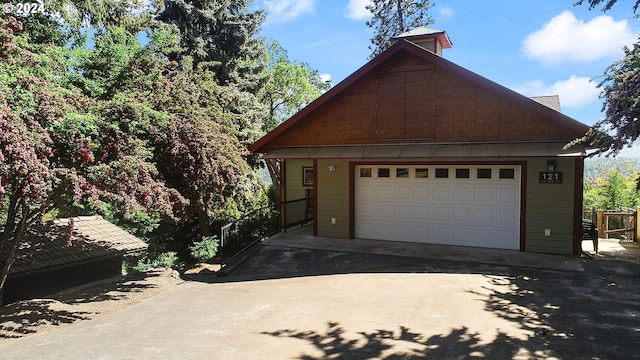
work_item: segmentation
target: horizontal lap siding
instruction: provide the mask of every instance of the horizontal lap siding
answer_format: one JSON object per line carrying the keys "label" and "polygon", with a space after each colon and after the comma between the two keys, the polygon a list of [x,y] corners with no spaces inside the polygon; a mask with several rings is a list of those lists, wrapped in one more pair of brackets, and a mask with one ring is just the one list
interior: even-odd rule
{"label": "horizontal lap siding", "polygon": [[[317,165],[317,197],[316,201],[317,211],[317,224],[318,236],[340,238],[349,238],[349,162],[345,160],[318,160]],[[328,171],[331,164],[337,165],[335,171]],[[331,218],[336,218],[336,224],[331,224]]]}
{"label": "horizontal lap siding", "polygon": [[290,160],[286,160],[286,198],[288,201],[300,199],[306,197],[305,190],[307,188],[302,186],[302,167],[313,167],[313,160],[288,159]]}
{"label": "horizontal lap siding", "polygon": [[[561,254],[572,254],[573,234],[574,190],[574,159],[570,158],[556,159],[557,171],[563,172],[563,184],[539,184],[539,172],[546,170],[546,159],[528,160],[528,168],[526,196],[526,251]],[[551,229],[551,236],[545,236],[545,229]]]}

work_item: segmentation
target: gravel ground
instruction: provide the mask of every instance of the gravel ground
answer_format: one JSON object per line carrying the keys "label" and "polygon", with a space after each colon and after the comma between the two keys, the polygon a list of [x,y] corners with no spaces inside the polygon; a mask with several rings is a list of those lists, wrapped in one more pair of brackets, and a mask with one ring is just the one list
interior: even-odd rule
{"label": "gravel ground", "polygon": [[46,298],[20,301],[0,307],[0,343],[33,334],[49,330],[56,327],[67,326],[78,322],[92,319],[102,314],[113,312],[132,306],[184,281],[172,269],[156,269],[147,272],[129,275],[102,281],[63,291]]}

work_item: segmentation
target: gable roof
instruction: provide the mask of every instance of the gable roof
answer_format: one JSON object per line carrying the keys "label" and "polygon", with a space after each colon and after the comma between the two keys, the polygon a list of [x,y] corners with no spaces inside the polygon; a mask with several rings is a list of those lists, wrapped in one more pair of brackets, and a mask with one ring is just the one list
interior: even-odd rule
{"label": "gable roof", "polygon": [[412,30],[402,33],[401,34],[391,38],[392,43],[401,39],[405,39],[410,41],[413,40],[413,41],[426,38],[435,38],[439,41],[443,48],[452,48],[452,43],[449,37],[445,31],[441,30],[434,29],[426,27],[419,27]]}
{"label": "gable roof", "polygon": [[[349,87],[366,76],[387,61],[402,53],[413,55],[426,62],[433,64],[437,68],[453,74],[469,83],[495,95],[500,98],[552,121],[556,125],[577,137],[581,136],[588,130],[588,126],[576,120],[483,77],[464,68],[404,39],[400,39],[387,50],[366,64],[283,123],[260,139],[248,149],[252,152],[264,152],[268,149],[269,143],[286,132],[305,118],[336,97]],[[565,139],[569,141],[573,139]]]}
{"label": "gable roof", "polygon": [[561,107],[559,97],[558,95],[551,95],[547,96],[541,96],[529,97],[533,100],[554,110],[559,112],[561,111]]}
{"label": "gable roof", "polygon": [[[146,250],[148,246],[145,242],[99,216],[82,216],[71,218],[61,219],[32,225],[25,235],[25,239],[18,249],[16,259],[10,270],[9,274],[17,274],[86,261],[107,256],[111,256]],[[71,229],[71,237],[68,236]]]}

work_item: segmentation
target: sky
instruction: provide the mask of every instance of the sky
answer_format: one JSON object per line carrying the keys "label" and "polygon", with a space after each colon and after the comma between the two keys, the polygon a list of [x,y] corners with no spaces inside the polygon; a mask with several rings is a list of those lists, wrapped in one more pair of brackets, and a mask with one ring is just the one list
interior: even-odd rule
{"label": "sky", "polygon": [[[453,44],[452,48],[443,50],[444,58],[495,82],[527,96],[559,95],[563,113],[590,126],[604,117],[601,109],[603,104],[597,84],[607,67],[624,56],[623,48],[636,42],[640,28],[640,19],[633,19],[632,0],[619,0],[613,8],[605,13],[598,9],[589,10],[588,5],[574,6],[575,0],[432,0],[433,6],[429,12],[436,22],[427,27],[446,31]],[[267,17],[259,35],[278,42],[287,50],[290,61],[304,62],[328,79],[335,85],[368,62],[373,31],[365,25],[371,14],[364,8],[370,0],[255,0],[253,7],[267,10]],[[622,152],[620,156],[640,156],[640,144],[635,144],[633,148]]]}

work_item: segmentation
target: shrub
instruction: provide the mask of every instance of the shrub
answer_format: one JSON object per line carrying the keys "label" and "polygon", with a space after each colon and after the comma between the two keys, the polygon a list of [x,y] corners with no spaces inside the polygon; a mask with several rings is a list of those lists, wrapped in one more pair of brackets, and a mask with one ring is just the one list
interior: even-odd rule
{"label": "shrub", "polygon": [[180,261],[178,256],[176,252],[172,251],[155,254],[151,254],[147,253],[141,260],[140,258],[134,267],[133,265],[133,270],[143,272],[156,268],[161,268],[163,267],[176,269],[184,266],[184,263]]}
{"label": "shrub", "polygon": [[201,241],[195,242],[192,246],[188,247],[191,252],[191,256],[199,262],[205,262],[212,259],[216,254],[218,249],[219,243],[217,236],[206,236]]}

